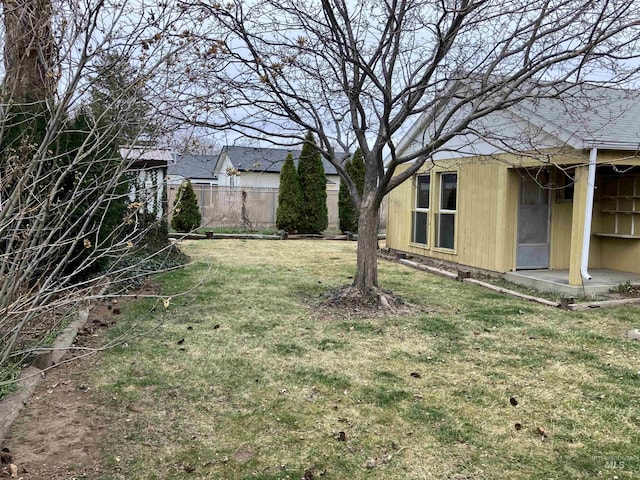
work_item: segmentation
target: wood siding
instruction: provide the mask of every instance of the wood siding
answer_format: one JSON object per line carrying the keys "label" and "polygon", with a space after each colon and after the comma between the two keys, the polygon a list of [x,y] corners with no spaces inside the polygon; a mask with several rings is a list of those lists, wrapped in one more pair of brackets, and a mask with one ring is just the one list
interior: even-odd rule
{"label": "wood siding", "polygon": [[610,238],[602,239],[602,258],[601,267],[620,271],[640,273],[640,240],[636,239]]}
{"label": "wood siding", "polygon": [[[495,270],[511,263],[514,252],[512,242],[506,241],[507,235],[513,235],[514,211],[507,202],[507,193],[513,195],[513,187],[510,183],[507,169],[497,162],[469,161],[462,164],[452,165],[451,168],[439,167],[431,169],[431,195],[427,246],[411,243],[415,188],[413,181],[407,181],[389,195],[389,216],[387,230],[387,246],[394,249],[491,270]],[[454,251],[435,247],[436,233],[436,218],[439,200],[439,175],[448,172],[454,172],[458,174],[456,226]]]}
{"label": "wood siding", "polygon": [[[502,161],[473,158],[441,161],[429,170],[424,169],[423,173],[431,172],[431,189],[428,234],[428,246],[411,243],[412,234],[413,210],[415,203],[415,181],[407,181],[389,194],[387,237],[387,247],[397,250],[498,272],[516,270],[516,259],[518,203],[521,177],[516,167],[542,166],[529,159],[519,161],[515,156],[505,155]],[[574,200],[560,200],[555,192],[551,194],[550,269],[579,268],[581,253],[586,175],[589,151],[573,151],[559,163],[579,165]],[[601,197],[596,190],[590,242],[589,268],[605,268],[640,273],[640,239],[609,238],[595,235],[607,229],[608,216],[602,212],[603,206]],[[456,221],[455,250],[451,251],[435,248],[435,232],[439,176],[442,172],[458,172],[458,195]],[[629,158],[622,153],[598,152],[598,164],[640,165],[640,158]]]}

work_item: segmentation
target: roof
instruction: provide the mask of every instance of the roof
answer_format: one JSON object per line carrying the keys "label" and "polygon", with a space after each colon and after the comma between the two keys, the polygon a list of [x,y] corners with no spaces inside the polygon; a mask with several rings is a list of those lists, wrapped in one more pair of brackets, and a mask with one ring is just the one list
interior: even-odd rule
{"label": "roof", "polygon": [[[225,146],[220,153],[221,156],[226,153],[227,157],[234,167],[241,171],[250,171],[264,173],[280,173],[288,154],[291,153],[297,167],[297,161],[301,151],[300,149],[266,148],[238,146]],[[338,175],[335,167],[323,158],[322,161],[326,175]]]}
{"label": "roof", "polygon": [[636,150],[640,145],[640,91],[610,88],[591,84],[566,86],[554,96],[525,100],[512,109],[513,113],[525,118],[546,132],[575,148],[589,148],[593,147],[624,150]]}
{"label": "roof", "polygon": [[122,147],[119,151],[122,158],[131,161],[133,166],[138,167],[164,167],[173,160],[172,151],[168,149],[159,148],[153,149],[148,149],[140,147]]}
{"label": "roof", "polygon": [[168,166],[168,175],[180,176],[191,179],[195,178],[204,179],[210,179],[216,177],[214,172],[218,159],[218,155],[204,155],[184,154],[182,155],[175,155],[175,160]]}
{"label": "roof", "polygon": [[[463,132],[452,142],[459,152],[462,142],[470,142],[474,135],[499,149],[501,145],[510,145],[512,150],[535,147],[547,148],[567,145],[577,149],[595,148],[612,150],[635,151],[640,150],[640,91],[607,87],[595,84],[579,84],[562,83],[549,87],[539,87],[538,95],[521,101],[504,110],[498,110],[472,122],[468,132]],[[424,112],[401,139],[397,147],[398,153],[419,142],[423,131],[431,128],[432,112]],[[460,114],[465,115],[466,111],[462,109]]]}

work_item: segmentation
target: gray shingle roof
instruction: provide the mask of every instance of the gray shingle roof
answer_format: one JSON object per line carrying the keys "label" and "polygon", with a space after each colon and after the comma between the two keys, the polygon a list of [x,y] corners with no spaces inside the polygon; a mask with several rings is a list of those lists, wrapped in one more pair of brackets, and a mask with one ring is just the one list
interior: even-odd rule
{"label": "gray shingle roof", "polygon": [[201,155],[186,154],[182,155],[176,155],[175,161],[168,166],[168,175],[178,175],[185,178],[196,179],[210,179],[214,178],[214,172],[218,159],[218,155]]}
{"label": "gray shingle roof", "polygon": [[[300,149],[267,148],[236,146],[227,146],[222,149],[227,154],[234,167],[242,171],[249,171],[275,173],[280,173],[282,167],[289,153],[293,154],[294,162],[297,166],[297,160],[301,152]],[[336,168],[323,158],[323,165],[326,174],[333,175],[337,175]]]}
{"label": "gray shingle roof", "polygon": [[577,148],[596,147],[629,150],[634,150],[640,146],[640,91],[609,88],[590,84],[576,86],[571,86],[558,92],[557,96],[526,100],[512,110],[547,132]]}

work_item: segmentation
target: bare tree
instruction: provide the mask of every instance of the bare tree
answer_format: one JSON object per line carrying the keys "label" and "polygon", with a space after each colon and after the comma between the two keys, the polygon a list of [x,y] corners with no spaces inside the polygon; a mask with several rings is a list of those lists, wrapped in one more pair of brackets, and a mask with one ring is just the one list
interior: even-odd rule
{"label": "bare tree", "polygon": [[[225,69],[210,70],[195,79],[190,112],[182,117],[194,123],[284,145],[302,142],[306,131],[312,131],[325,158],[336,167],[360,211],[357,268],[352,287],[361,291],[376,290],[378,285],[376,255],[379,211],[383,196],[416,173],[446,143],[471,131],[474,122],[528,99],[556,95],[563,85],[578,84],[594,78],[612,83],[629,81],[638,66],[629,60],[637,58],[640,10],[637,1],[611,0],[596,2],[589,0],[428,0],[319,0],[265,0],[260,2],[183,0],[182,5],[212,22],[210,37],[203,37],[213,58],[225,62]],[[345,170],[340,153],[355,147],[360,148],[366,163],[365,184],[361,195]],[[428,128],[422,144],[399,152],[397,140],[419,117]],[[397,166],[411,164],[400,172]]]}
{"label": "bare tree", "polygon": [[[134,2],[43,0],[3,0],[4,67],[0,111],[0,385],[10,365],[20,365],[25,356],[63,323],[67,314],[83,302],[94,297],[109,278],[114,293],[122,282],[147,272],[146,261],[152,256],[159,265],[168,253],[168,244],[150,246],[150,231],[163,228],[162,193],[141,180],[140,170],[154,177],[152,170],[145,170],[135,149],[127,151],[123,160],[118,140],[124,136],[134,144],[142,133],[148,141],[148,124],[157,125],[157,115],[150,107],[160,108],[165,98],[156,95],[152,103],[145,104],[145,118],[140,118],[138,95],[141,86],[163,92],[163,84],[182,71],[173,64],[176,53],[185,47],[181,34],[186,23],[193,23],[184,13],[155,3]],[[106,75],[104,57],[129,58],[127,76],[120,76],[117,86],[97,99],[94,92]],[[115,118],[133,118],[131,122],[106,120]],[[98,100],[101,108],[92,108]]]}

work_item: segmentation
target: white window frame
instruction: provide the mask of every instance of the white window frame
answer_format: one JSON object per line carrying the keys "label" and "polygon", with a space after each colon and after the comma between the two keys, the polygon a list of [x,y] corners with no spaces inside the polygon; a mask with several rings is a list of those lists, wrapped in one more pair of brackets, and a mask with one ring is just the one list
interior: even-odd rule
{"label": "white window frame", "polygon": [[[436,233],[435,244],[437,248],[449,251],[455,251],[456,248],[457,226],[458,196],[459,176],[457,171],[452,171],[450,172],[443,172],[439,174],[438,208],[436,217]],[[444,189],[443,186],[444,180],[447,175],[456,175],[456,189],[455,210],[442,208],[443,201],[443,193]],[[450,247],[441,245],[441,215],[453,215],[453,245]]]}
{"label": "white window frame", "polygon": [[[430,212],[431,198],[432,175],[431,173],[422,173],[415,176],[414,201],[412,215],[411,243],[429,248],[429,240]],[[425,208],[418,205],[419,191],[419,177],[429,177],[429,192],[428,203],[429,207]],[[416,242],[416,218],[418,213],[424,214],[426,215],[425,236],[425,243]]]}

